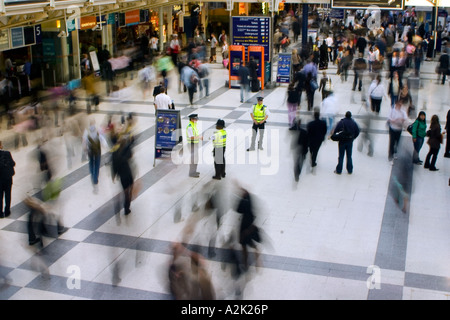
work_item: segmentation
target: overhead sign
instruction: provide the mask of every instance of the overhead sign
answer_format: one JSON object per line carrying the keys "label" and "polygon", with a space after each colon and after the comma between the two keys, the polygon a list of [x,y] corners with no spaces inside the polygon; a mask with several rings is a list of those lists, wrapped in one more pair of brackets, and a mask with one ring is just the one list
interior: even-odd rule
{"label": "overhead sign", "polygon": [[403,0],[345,0],[331,0],[331,7],[334,8],[360,9],[367,8],[371,6],[375,6],[381,9],[398,10],[403,10]]}
{"label": "overhead sign", "polygon": [[12,48],[15,48],[24,46],[24,38],[23,27],[19,27],[15,28],[11,28],[11,40]]}
{"label": "overhead sign", "polygon": [[125,13],[125,24],[127,25],[131,25],[138,24],[140,21],[140,10],[136,9],[138,10],[135,10],[129,11]]}
{"label": "overhead sign", "polygon": [[270,45],[271,23],[271,18],[269,17],[247,16],[243,17],[240,16],[236,17],[232,17],[232,45],[244,45],[247,49],[249,45],[256,46],[260,46],[264,47],[264,61],[270,61],[270,54],[271,50]]}
{"label": "overhead sign", "polygon": [[97,20],[96,16],[87,16],[85,17],[81,17],[80,20],[80,30],[85,30],[94,28],[97,24]]}

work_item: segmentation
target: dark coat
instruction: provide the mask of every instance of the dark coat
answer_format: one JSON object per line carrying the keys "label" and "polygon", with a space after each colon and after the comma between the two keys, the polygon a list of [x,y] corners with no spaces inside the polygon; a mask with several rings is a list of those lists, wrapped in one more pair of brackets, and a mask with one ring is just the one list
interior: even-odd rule
{"label": "dark coat", "polygon": [[443,139],[441,132],[441,126],[438,124],[432,124],[431,123],[430,128],[427,132],[428,140],[427,142],[430,147],[431,148],[435,149],[439,149]]}
{"label": "dark coat", "polygon": [[352,137],[351,141],[357,138],[360,132],[360,128],[352,118],[342,118],[337,124],[334,131],[338,132],[345,129],[347,131],[352,134],[351,135]]}
{"label": "dark coat", "polygon": [[119,149],[112,153],[112,168],[114,177],[118,175],[120,179],[122,186],[124,190],[131,186],[134,182],[134,178],[132,172],[129,162],[129,149],[125,146],[119,147]]}
{"label": "dark coat", "polygon": [[309,140],[309,147],[311,148],[320,147],[321,143],[324,141],[326,133],[327,133],[327,125],[326,121],[319,119],[315,119],[307,124],[307,129]]}
{"label": "dark coat", "polygon": [[239,83],[241,84],[248,85],[250,81],[249,80],[250,73],[248,68],[245,66],[240,66],[238,71],[239,79]]}
{"label": "dark coat", "polygon": [[10,152],[5,150],[0,150],[0,181],[2,181],[6,182],[11,180],[15,173],[14,168],[15,164],[16,164],[13,159]]}

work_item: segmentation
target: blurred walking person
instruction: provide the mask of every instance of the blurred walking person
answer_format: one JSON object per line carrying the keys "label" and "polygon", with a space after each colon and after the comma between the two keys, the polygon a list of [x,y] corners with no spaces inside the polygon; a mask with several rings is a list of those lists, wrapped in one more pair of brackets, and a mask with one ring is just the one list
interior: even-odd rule
{"label": "blurred walking person", "polygon": [[95,123],[95,119],[91,119],[89,127],[85,131],[83,135],[83,147],[85,154],[87,154],[89,162],[89,170],[91,175],[91,179],[94,189],[94,193],[98,193],[98,182],[101,159],[102,146],[108,148],[108,143],[98,129]]}
{"label": "blurred walking person", "polygon": [[[132,212],[130,208],[133,194],[134,177],[130,162],[131,155],[128,143],[130,142],[124,137],[119,137],[114,146],[112,150],[112,164],[113,180],[117,176],[119,177],[123,191],[124,199],[124,214],[127,215]],[[115,212],[118,213],[119,211]]]}
{"label": "blurred walking person", "polygon": [[[0,218],[9,217],[11,212],[10,210],[11,200],[11,193],[13,181],[13,177],[15,174],[14,168],[16,164],[12,157],[11,153],[3,149],[2,141],[0,141],[0,198]],[[3,197],[5,200],[5,205],[3,208]]]}
{"label": "blurred walking person", "polygon": [[253,198],[247,190],[243,188],[240,188],[240,197],[238,205],[236,211],[242,215],[242,217],[239,229],[239,242],[242,246],[243,262],[243,266],[244,270],[248,270],[249,265],[248,256],[248,247],[255,249],[255,255],[256,265],[258,266],[260,262],[259,259],[259,251],[256,243],[261,243],[261,239],[259,229],[255,224],[255,214],[254,209]]}
{"label": "blurred walking person", "polygon": [[326,121],[320,119],[320,108],[314,108],[314,120],[310,121],[307,126],[309,149],[311,156],[311,166],[313,170],[317,165],[317,158],[319,150],[324,140],[327,133],[327,126]]}
{"label": "blurred walking person", "polygon": [[301,127],[301,120],[300,118],[296,120],[295,131],[293,131],[291,146],[294,158],[294,178],[296,182],[298,182],[303,167],[303,163],[308,151],[309,142],[308,133],[305,129]]}

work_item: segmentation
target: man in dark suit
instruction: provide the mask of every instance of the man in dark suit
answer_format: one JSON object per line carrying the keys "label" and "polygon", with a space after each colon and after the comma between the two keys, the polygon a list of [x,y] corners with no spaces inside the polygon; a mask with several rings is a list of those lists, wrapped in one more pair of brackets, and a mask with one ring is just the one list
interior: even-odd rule
{"label": "man in dark suit", "polygon": [[15,163],[9,151],[3,150],[3,146],[0,140],[0,196],[1,194],[0,203],[0,210],[3,206],[3,198],[5,198],[5,205],[4,210],[0,212],[0,218],[8,217],[10,215],[11,193],[13,180],[12,178],[15,173],[14,169]]}
{"label": "man in dark suit", "polygon": [[313,120],[307,124],[307,128],[309,144],[309,150],[311,154],[311,164],[312,168],[317,167],[317,155],[323,141],[324,141],[327,131],[327,124],[325,120],[320,119],[320,110],[316,107],[314,110],[314,120]]}

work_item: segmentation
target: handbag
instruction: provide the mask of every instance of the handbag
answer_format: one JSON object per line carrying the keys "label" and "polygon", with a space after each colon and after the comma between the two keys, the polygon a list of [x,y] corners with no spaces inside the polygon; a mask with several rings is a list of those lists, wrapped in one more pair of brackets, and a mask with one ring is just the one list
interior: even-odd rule
{"label": "handbag", "polygon": [[413,123],[409,125],[408,125],[406,129],[408,133],[410,133],[412,136],[412,131]]}
{"label": "handbag", "polygon": [[319,88],[317,81],[315,79],[311,79],[310,84],[311,90],[315,91],[316,90]]}
{"label": "handbag", "polygon": [[353,135],[348,131],[346,130],[345,125],[343,125],[343,129],[341,131],[335,132],[334,131],[330,138],[333,141],[347,141],[353,139]]}

